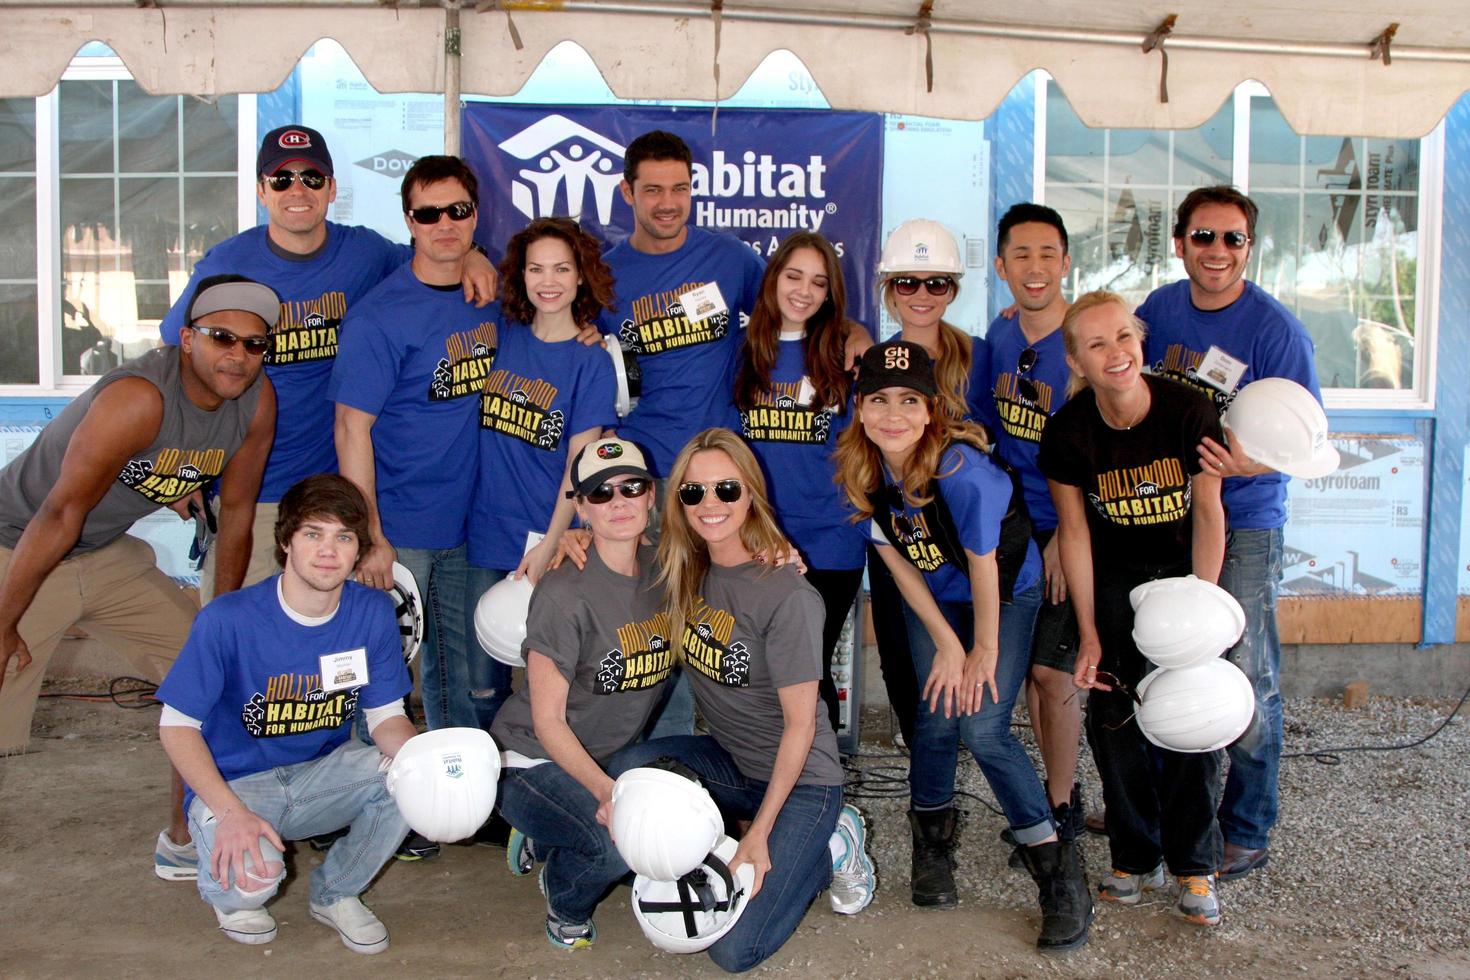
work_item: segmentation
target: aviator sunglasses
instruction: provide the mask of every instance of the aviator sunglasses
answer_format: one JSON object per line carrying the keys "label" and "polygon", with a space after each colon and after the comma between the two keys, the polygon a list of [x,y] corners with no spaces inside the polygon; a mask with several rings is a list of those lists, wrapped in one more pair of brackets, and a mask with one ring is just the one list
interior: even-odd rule
{"label": "aviator sunglasses", "polygon": [[605,504],[612,500],[615,492],[620,493],[624,498],[633,499],[643,496],[647,491],[650,485],[650,481],[643,479],[630,479],[616,485],[608,483],[603,483],[583,495],[586,502],[593,504]]}
{"label": "aviator sunglasses", "polygon": [[1207,247],[1213,244],[1218,236],[1229,250],[1241,250],[1250,244],[1252,238],[1244,232],[1234,230],[1217,233],[1214,229],[1202,228],[1190,230],[1188,237],[1193,244],[1200,247]]}
{"label": "aviator sunglasses", "polygon": [[1038,354],[1035,348],[1028,346],[1019,353],[1015,374],[1017,390],[1023,399],[1033,404],[1038,400],[1039,392],[1034,382],[1026,377],[1034,368],[1038,360]]}
{"label": "aviator sunglasses", "polygon": [[298,171],[281,171],[262,178],[273,191],[284,192],[297,180],[306,188],[313,191],[322,189],[328,180],[327,176],[314,169]]}
{"label": "aviator sunglasses", "polygon": [[247,354],[257,357],[263,356],[271,347],[271,338],[264,336],[240,337],[227,329],[191,324],[192,329],[210,338],[215,344],[224,349],[232,349],[237,343],[242,344]]}
{"label": "aviator sunglasses", "polygon": [[695,506],[702,502],[707,491],[712,489],[717,499],[726,503],[734,503],[740,499],[743,491],[743,484],[737,479],[719,480],[711,486],[702,483],[690,482],[682,483],[678,489],[678,497],[685,506]]}
{"label": "aviator sunglasses", "polygon": [[466,220],[474,214],[476,209],[473,203],[466,201],[461,201],[445,206],[427,206],[411,209],[406,212],[416,224],[430,225],[437,224],[442,214],[448,214],[452,221],[458,222]]}
{"label": "aviator sunglasses", "polygon": [[944,296],[953,288],[955,281],[951,276],[934,276],[926,278],[911,276],[900,276],[891,279],[895,292],[901,295],[908,296],[915,295],[921,284],[931,296]]}

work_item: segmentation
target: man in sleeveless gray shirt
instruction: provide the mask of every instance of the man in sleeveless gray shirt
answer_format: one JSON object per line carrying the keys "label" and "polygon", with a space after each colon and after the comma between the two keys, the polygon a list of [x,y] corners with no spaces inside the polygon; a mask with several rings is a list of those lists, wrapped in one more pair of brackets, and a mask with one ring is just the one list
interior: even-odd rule
{"label": "man in sleeveless gray shirt", "polygon": [[[279,314],[279,299],[270,288],[239,276],[217,276],[199,283],[179,345],[160,347],[111,371],[64,409],[23,453],[0,471],[0,756],[24,752],[43,674],[66,629],[75,624],[129,659],[139,672],[156,682],[162,681],[188,634],[197,607],[156,565],[149,545],[125,533],[135,521],[163,506],[185,506],[192,495],[218,478],[221,490],[217,559],[218,591],[237,589],[246,569],[255,501],[274,434],[275,396],[261,369],[269,331]],[[160,839],[171,838],[193,852],[182,813],[183,785],[175,772],[169,828]],[[159,877],[179,879],[170,862],[155,858]]]}

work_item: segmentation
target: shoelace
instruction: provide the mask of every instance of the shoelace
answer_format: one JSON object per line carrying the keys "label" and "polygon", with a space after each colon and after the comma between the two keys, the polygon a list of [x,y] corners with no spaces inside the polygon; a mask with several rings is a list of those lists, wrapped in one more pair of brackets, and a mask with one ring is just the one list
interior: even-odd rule
{"label": "shoelace", "polygon": [[1210,881],[1208,877],[1200,876],[1187,876],[1180,879],[1180,884],[1195,896],[1208,897],[1211,893]]}

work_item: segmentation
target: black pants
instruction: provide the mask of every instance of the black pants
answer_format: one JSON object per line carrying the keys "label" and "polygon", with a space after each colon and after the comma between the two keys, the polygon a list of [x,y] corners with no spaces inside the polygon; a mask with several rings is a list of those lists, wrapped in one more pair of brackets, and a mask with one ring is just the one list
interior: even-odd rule
{"label": "black pants", "polygon": [[[825,617],[823,633],[823,670],[819,685],[819,692],[826,705],[833,731],[838,729],[839,707],[836,688],[831,676],[832,663],[836,646],[860,586],[863,572],[862,568],[847,570],[828,570],[811,568],[805,575],[806,581],[818,591],[824,601]],[[853,718],[853,726],[858,727],[859,719]],[[854,650],[854,656],[861,656],[861,650]]]}
{"label": "black pants", "polygon": [[871,610],[881,670],[890,705],[897,719],[906,746],[913,746],[915,721],[920,689],[909,648],[901,595],[895,582],[874,545],[869,544],[867,551]]}
{"label": "black pants", "polygon": [[[1216,818],[1224,752],[1184,753],[1159,749],[1146,739],[1133,716],[1137,706],[1129,695],[1116,689],[1109,692],[1094,690],[1089,695],[1086,723],[1088,738],[1102,782],[1112,863],[1117,870],[1133,874],[1149,873],[1163,860],[1175,876],[1215,873],[1222,859],[1223,841]],[[1152,667],[1132,641],[1133,611],[1127,595],[1134,586],[1156,578],[1187,574],[1188,566],[1142,572],[1107,569],[1095,570],[1095,616],[1103,652],[1099,670],[1113,674],[1131,691]]]}

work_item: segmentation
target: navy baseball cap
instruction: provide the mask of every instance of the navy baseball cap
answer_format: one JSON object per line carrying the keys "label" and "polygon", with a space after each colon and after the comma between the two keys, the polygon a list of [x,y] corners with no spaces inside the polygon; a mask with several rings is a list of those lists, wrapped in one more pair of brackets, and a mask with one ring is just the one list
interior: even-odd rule
{"label": "navy baseball cap", "polygon": [[928,352],[918,343],[894,339],[873,345],[862,355],[856,389],[860,397],[888,387],[907,388],[931,397],[937,394],[934,365]]}
{"label": "navy baseball cap", "polygon": [[274,129],[266,134],[257,153],[256,175],[268,176],[273,174],[284,164],[292,160],[301,160],[311,165],[327,176],[333,176],[332,158],[322,135],[314,129],[300,125],[289,125]]}

